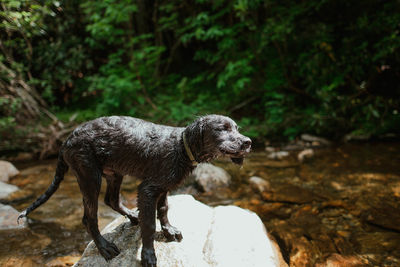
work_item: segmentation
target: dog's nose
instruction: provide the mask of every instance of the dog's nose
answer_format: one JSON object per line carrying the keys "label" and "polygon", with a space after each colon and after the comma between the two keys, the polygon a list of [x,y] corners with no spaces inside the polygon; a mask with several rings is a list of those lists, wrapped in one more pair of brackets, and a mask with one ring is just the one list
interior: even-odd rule
{"label": "dog's nose", "polygon": [[246,136],[243,140],[242,147],[245,149],[250,147],[252,143],[251,139],[247,137]]}

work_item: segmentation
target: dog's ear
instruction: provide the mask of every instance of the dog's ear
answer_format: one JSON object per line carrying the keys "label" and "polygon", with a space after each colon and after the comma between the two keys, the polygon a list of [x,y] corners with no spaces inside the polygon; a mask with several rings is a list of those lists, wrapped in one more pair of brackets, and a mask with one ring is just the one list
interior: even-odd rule
{"label": "dog's ear", "polygon": [[203,136],[205,124],[204,122],[205,122],[203,117],[197,118],[194,122],[187,126],[185,131],[187,135],[188,141],[189,142],[192,149],[194,149],[193,153],[195,157],[201,153],[203,145],[204,139],[203,141]]}
{"label": "dog's ear", "polygon": [[198,125],[198,129],[199,137],[201,138],[202,142],[204,141],[203,139],[204,135],[203,132],[204,134],[205,123],[207,119],[203,117],[201,117],[200,119],[199,117]]}

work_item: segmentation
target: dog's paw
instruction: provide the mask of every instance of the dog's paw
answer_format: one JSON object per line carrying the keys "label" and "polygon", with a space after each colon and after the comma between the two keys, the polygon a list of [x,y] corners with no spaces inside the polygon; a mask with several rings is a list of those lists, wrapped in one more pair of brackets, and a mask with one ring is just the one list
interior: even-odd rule
{"label": "dog's paw", "polygon": [[183,238],[181,231],[179,231],[176,227],[169,225],[165,226],[162,227],[162,228],[164,235],[167,239],[167,240],[171,242],[171,241],[175,241],[180,242]]}
{"label": "dog's paw", "polygon": [[141,257],[141,261],[142,267],[156,267],[157,261],[154,249],[150,249],[142,247]]}
{"label": "dog's paw", "polygon": [[112,243],[107,241],[108,240],[103,239],[101,243],[97,246],[100,254],[101,254],[106,261],[109,261],[120,254],[120,252],[116,245]]}

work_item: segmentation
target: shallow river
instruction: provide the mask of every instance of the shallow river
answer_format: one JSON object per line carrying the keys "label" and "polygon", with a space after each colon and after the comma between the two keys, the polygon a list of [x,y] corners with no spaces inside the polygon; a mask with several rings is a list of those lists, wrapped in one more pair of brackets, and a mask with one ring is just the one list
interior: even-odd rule
{"label": "shallow river", "polygon": [[[214,163],[224,168],[232,175],[233,182],[229,188],[221,189],[211,193],[199,193],[194,197],[210,205],[224,205],[233,204],[255,211],[262,219],[268,231],[276,240],[281,248],[284,258],[292,266],[324,266],[329,263],[339,263],[343,266],[351,263],[374,266],[400,266],[400,143],[388,143],[350,144],[315,150],[315,156],[304,163],[298,163],[296,151],[291,152],[290,156],[281,160],[268,160],[266,151],[253,152],[246,160],[242,169],[224,161],[218,161]],[[75,179],[69,171],[58,190],[48,202],[30,214],[28,230],[0,231],[0,266],[67,266],[78,259],[90,239],[81,223],[82,209],[81,196]],[[21,173],[10,182],[20,187],[21,191],[13,195],[11,205],[18,210],[22,210],[47,188],[53,178],[56,160],[15,163]],[[133,208],[136,204],[136,189],[139,183],[135,178],[127,177],[123,183],[121,192],[126,206]],[[99,223],[101,229],[118,215],[103,203],[105,183],[103,183],[99,204]],[[267,181],[269,185],[264,192],[256,192],[248,181],[251,176],[258,176]]]}

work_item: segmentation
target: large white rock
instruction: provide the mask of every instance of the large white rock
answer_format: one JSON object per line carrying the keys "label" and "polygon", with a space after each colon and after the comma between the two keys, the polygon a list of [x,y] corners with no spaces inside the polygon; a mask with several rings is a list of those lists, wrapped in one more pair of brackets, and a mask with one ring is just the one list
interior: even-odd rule
{"label": "large white rock", "polygon": [[[208,267],[212,266],[227,267],[243,267],[288,266],[282,260],[280,253],[272,244],[260,219],[255,213],[232,206],[220,206],[212,208],[197,201],[190,195],[178,195],[169,197],[169,217],[171,224],[182,230],[183,238],[182,242],[166,242],[160,230],[158,221],[155,248],[159,267]],[[131,226],[129,220],[121,216],[106,227],[102,232],[108,240],[114,242],[122,253],[107,263],[99,254],[93,242],[90,242],[83,254],[82,258],[74,265],[75,267],[90,266],[108,266],[112,267],[131,266],[140,266],[141,241],[140,236],[140,228],[136,226]]]}
{"label": "large white rock", "polygon": [[13,164],[7,161],[4,161],[0,160],[0,181],[4,182],[8,182],[10,178],[18,174],[19,174],[19,172]]}
{"label": "large white rock", "polygon": [[15,192],[19,190],[19,188],[17,186],[5,183],[0,181],[0,200],[5,199],[10,195]]}
{"label": "large white rock", "polygon": [[244,266],[248,267],[265,266],[279,266],[278,257],[271,242],[268,238],[263,224],[258,216],[254,213],[235,206],[219,206],[214,209],[214,216],[207,240],[203,250],[205,258],[210,266],[226,267],[233,266]]}
{"label": "large white rock", "polygon": [[208,163],[203,163],[198,165],[195,169],[192,174],[197,184],[206,192],[212,191],[217,188],[222,187],[228,187],[231,181],[231,177],[225,170],[221,168]]}

